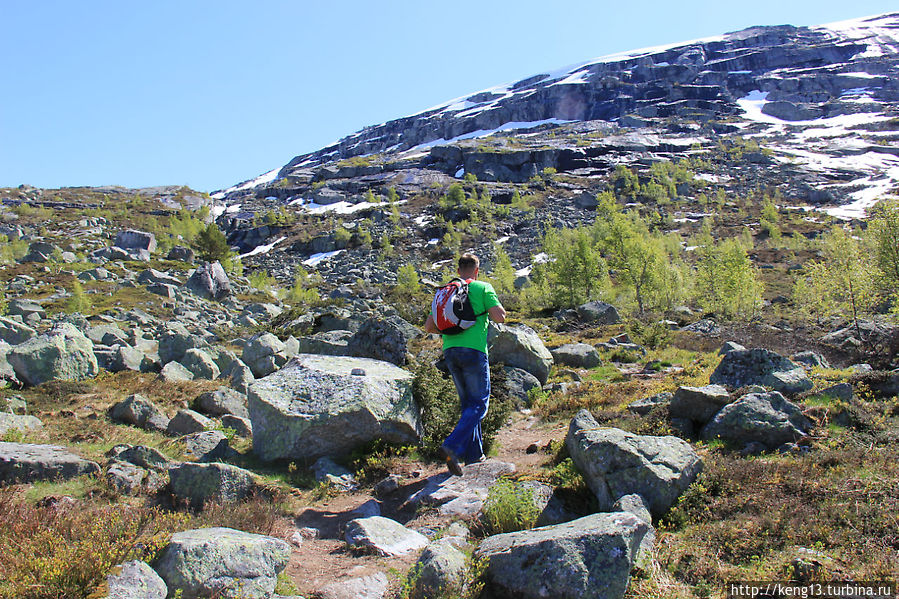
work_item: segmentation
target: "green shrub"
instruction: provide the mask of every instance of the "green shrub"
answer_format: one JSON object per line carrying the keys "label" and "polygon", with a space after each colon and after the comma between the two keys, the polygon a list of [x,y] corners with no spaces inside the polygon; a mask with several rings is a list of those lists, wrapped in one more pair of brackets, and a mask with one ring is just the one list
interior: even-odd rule
{"label": "green shrub", "polygon": [[261,269],[253,272],[248,276],[248,279],[251,287],[260,291],[266,291],[277,286],[277,280],[266,271]]}
{"label": "green shrub", "polygon": [[535,502],[533,489],[524,486],[506,479],[501,479],[490,488],[483,509],[483,517],[485,526],[490,534],[498,534],[528,529],[534,526],[539,516],[540,511]]}
{"label": "green shrub", "polygon": [[71,294],[66,303],[66,310],[68,313],[72,313],[76,312],[83,313],[90,309],[91,303],[89,298],[88,298],[80,281],[76,279],[73,283]]}
{"label": "green shrub", "polygon": [[199,258],[208,262],[220,261],[228,255],[230,251],[230,247],[224,235],[215,223],[210,223],[206,228],[197,234],[193,244]]}

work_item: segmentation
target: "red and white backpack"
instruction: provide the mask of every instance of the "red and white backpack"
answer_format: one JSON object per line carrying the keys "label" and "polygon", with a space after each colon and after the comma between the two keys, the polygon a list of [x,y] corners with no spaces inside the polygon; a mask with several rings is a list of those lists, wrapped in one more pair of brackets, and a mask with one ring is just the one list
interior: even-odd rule
{"label": "red and white backpack", "polygon": [[446,285],[436,291],[431,308],[431,314],[434,322],[442,334],[446,335],[459,334],[473,326],[478,318],[487,312],[476,314],[470,302],[468,285],[475,279],[466,279],[454,278]]}

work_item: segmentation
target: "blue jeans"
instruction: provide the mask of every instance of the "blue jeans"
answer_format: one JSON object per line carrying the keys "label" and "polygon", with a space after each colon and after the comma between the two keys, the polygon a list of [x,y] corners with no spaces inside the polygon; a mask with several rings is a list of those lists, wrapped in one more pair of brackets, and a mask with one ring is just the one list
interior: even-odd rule
{"label": "blue jeans", "polygon": [[444,350],[446,364],[451,374],[460,399],[461,414],[459,421],[454,429],[442,445],[465,463],[477,462],[483,455],[481,421],[487,415],[490,391],[490,375],[487,355],[480,351],[468,348],[452,347]]}

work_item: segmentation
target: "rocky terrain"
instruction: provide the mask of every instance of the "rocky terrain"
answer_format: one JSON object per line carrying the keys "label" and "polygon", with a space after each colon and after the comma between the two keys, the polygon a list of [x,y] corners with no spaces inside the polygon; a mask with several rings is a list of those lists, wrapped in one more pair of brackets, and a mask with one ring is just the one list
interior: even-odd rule
{"label": "rocky terrain", "polygon": [[[46,598],[283,597],[723,597],[726,580],[846,581],[899,579],[898,327],[889,271],[868,279],[856,270],[822,288],[815,276],[858,248],[891,221],[871,208],[894,201],[897,182],[899,14],[820,27],[758,27],[712,39],[606,57],[470,95],[409,117],[369,128],[257,178],[211,195],[181,187],[2,189],[0,359],[0,597]],[[453,386],[439,370],[439,339],[420,330],[434,284],[448,277],[459,251],[475,250],[511,315],[507,325],[491,325],[489,340],[494,387],[486,425],[490,456],[451,478],[435,450],[456,420]],[[739,272],[733,261],[713,262],[715,248],[733,247],[745,258],[745,278],[720,282],[705,271]],[[815,302],[862,281],[868,291],[826,306]],[[641,264],[667,274],[639,278]]]}

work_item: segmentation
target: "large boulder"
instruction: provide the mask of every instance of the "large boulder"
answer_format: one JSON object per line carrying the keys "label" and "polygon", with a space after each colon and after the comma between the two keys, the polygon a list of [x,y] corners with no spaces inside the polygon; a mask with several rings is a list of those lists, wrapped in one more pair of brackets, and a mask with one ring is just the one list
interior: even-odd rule
{"label": "large boulder", "polygon": [[165,599],[169,593],[165,583],[147,563],[140,561],[130,561],[114,567],[112,571],[107,577],[106,591],[101,599]]}
{"label": "large boulder", "polygon": [[128,250],[133,249],[142,249],[152,253],[157,247],[157,243],[154,234],[135,230],[126,230],[118,233],[115,240],[114,247]]}
{"label": "large boulder", "polygon": [[365,518],[359,518],[349,521],[346,526],[345,539],[350,546],[362,550],[369,550],[381,555],[390,557],[403,555],[424,548],[428,543],[427,538],[422,534],[407,528],[392,519],[380,516],[372,516]]}
{"label": "large boulder", "polygon": [[618,498],[634,493],[641,495],[647,502],[652,513],[657,516],[663,514],[695,479],[702,469],[702,461],[690,445],[681,439],[671,436],[641,436],[615,428],[601,428],[587,410],[581,410],[571,422],[566,440],[566,445],[573,461],[598,499],[599,510],[609,511]]}
{"label": "large boulder", "polygon": [[185,462],[169,470],[172,493],[177,497],[188,501],[192,504],[200,506],[207,501],[213,500],[222,501],[235,501],[247,497],[255,487],[255,481],[252,473],[236,466],[219,463],[201,463]]}
{"label": "large boulder", "polygon": [[755,348],[753,349],[731,351],[725,354],[710,378],[711,383],[738,388],[751,385],[761,385],[786,394],[800,393],[812,389],[813,384],[802,367],[775,352],[765,349]]}
{"label": "large boulder", "polygon": [[782,444],[795,441],[807,435],[813,425],[802,413],[799,407],[788,401],[779,392],[751,393],[726,406],[701,430],[702,439],[713,439],[718,438],[735,443],[762,443],[771,450]]}
{"label": "large boulder", "polygon": [[386,599],[389,586],[389,580],[383,572],[375,572],[374,574],[342,580],[322,586],[315,593],[316,599]]}
{"label": "large boulder", "polygon": [[610,304],[600,301],[592,301],[576,307],[576,311],[581,321],[605,325],[618,324],[621,320],[616,308]]}
{"label": "large boulder", "polygon": [[62,446],[0,442],[0,484],[13,484],[46,481],[67,480],[81,475],[99,473],[100,468],[97,463],[83,459]]}
{"label": "large boulder", "polygon": [[719,385],[708,385],[703,387],[679,387],[675,392],[669,406],[669,410],[671,418],[685,418],[701,425],[707,422],[723,407],[732,400],[726,388]]}
{"label": "large boulder", "polygon": [[221,416],[229,414],[244,418],[250,417],[247,410],[247,399],[245,395],[227,387],[219,387],[218,389],[204,393],[197,397],[196,402],[198,408],[208,414],[215,416]]}
{"label": "large boulder", "polygon": [[286,353],[286,345],[271,333],[265,333],[251,338],[244,347],[241,360],[250,368],[255,378],[265,377],[285,365],[288,360]]}
{"label": "large boulder", "polygon": [[36,417],[29,415],[19,415],[0,412],[0,436],[4,435],[11,430],[16,430],[24,432],[41,429],[43,426],[42,421]]}
{"label": "large boulder", "polygon": [[347,346],[350,353],[355,356],[371,358],[390,362],[399,366],[405,365],[407,361],[407,348],[409,341],[421,335],[421,331],[397,315],[389,315],[382,318],[371,318],[365,321],[356,333],[349,339]]}
{"label": "large boulder", "polygon": [[651,530],[651,526],[629,512],[595,514],[561,524],[488,537],[481,542],[475,555],[488,559],[486,575],[489,584],[503,595],[524,599],[543,599],[550,596],[559,599],[620,599],[627,590],[631,570],[637,559],[643,539]]}
{"label": "large boulder", "polygon": [[502,363],[506,365],[522,369],[536,377],[542,385],[546,383],[553,361],[553,357],[540,338],[534,330],[524,325],[512,326],[490,323],[488,330],[488,353],[490,363]]}
{"label": "large boulder", "polygon": [[541,384],[537,378],[528,372],[519,368],[506,366],[503,369],[502,385],[517,407],[529,407],[531,399],[529,395],[529,391],[535,388],[540,390]]}
{"label": "large boulder", "polygon": [[4,317],[0,317],[0,339],[11,345],[17,345],[29,340],[37,336],[37,332],[29,326],[10,318]]}
{"label": "large boulder", "polygon": [[413,570],[418,574],[414,581],[412,591],[410,595],[412,599],[428,599],[432,597],[462,596],[467,581],[466,576],[468,572],[468,561],[465,554],[457,546],[459,539],[443,537],[429,544],[422,553]]}
{"label": "large boulder", "polygon": [[169,419],[159,407],[143,396],[138,394],[132,394],[112,407],[110,416],[113,420],[148,430],[152,430],[160,432],[165,432],[169,424]]}
{"label": "large boulder", "polygon": [[159,336],[158,343],[158,353],[161,364],[166,364],[170,362],[180,362],[189,349],[198,348],[205,348],[207,344],[200,336],[190,333],[184,325],[178,322],[168,323]]}
{"label": "large boulder", "polygon": [[186,351],[180,362],[196,379],[200,379],[215,380],[220,374],[220,369],[207,352],[201,349],[195,348],[191,348]]}
{"label": "large boulder", "polygon": [[599,365],[601,360],[598,351],[592,346],[585,343],[569,343],[561,346],[555,349],[550,350],[555,363],[578,368],[592,368]]}
{"label": "large boulder", "polygon": [[231,295],[231,287],[230,282],[222,266],[219,262],[202,264],[191,275],[186,284],[187,289],[201,297],[208,299],[220,300]]}
{"label": "large boulder", "polygon": [[248,533],[228,528],[204,528],[175,533],[153,565],[172,593],[180,589],[183,599],[194,599],[202,597],[218,597],[256,599],[271,598],[277,583],[277,576],[287,565],[291,552],[290,546],[286,542],[272,537]]}
{"label": "large boulder", "polygon": [[11,349],[7,355],[7,360],[13,368],[17,377],[26,384],[36,385],[53,380],[78,380],[95,376],[99,371],[98,363],[93,351],[93,343],[73,325],[68,323],[58,323],[49,332],[24,342]]}
{"label": "large boulder", "polygon": [[419,436],[419,413],[411,393],[412,375],[390,363],[362,358],[319,356],[302,354],[278,371],[249,385],[248,408],[253,430],[253,445],[255,453],[264,460],[285,459],[313,460],[319,457],[343,455],[364,444],[377,439],[406,444],[418,443]]}

